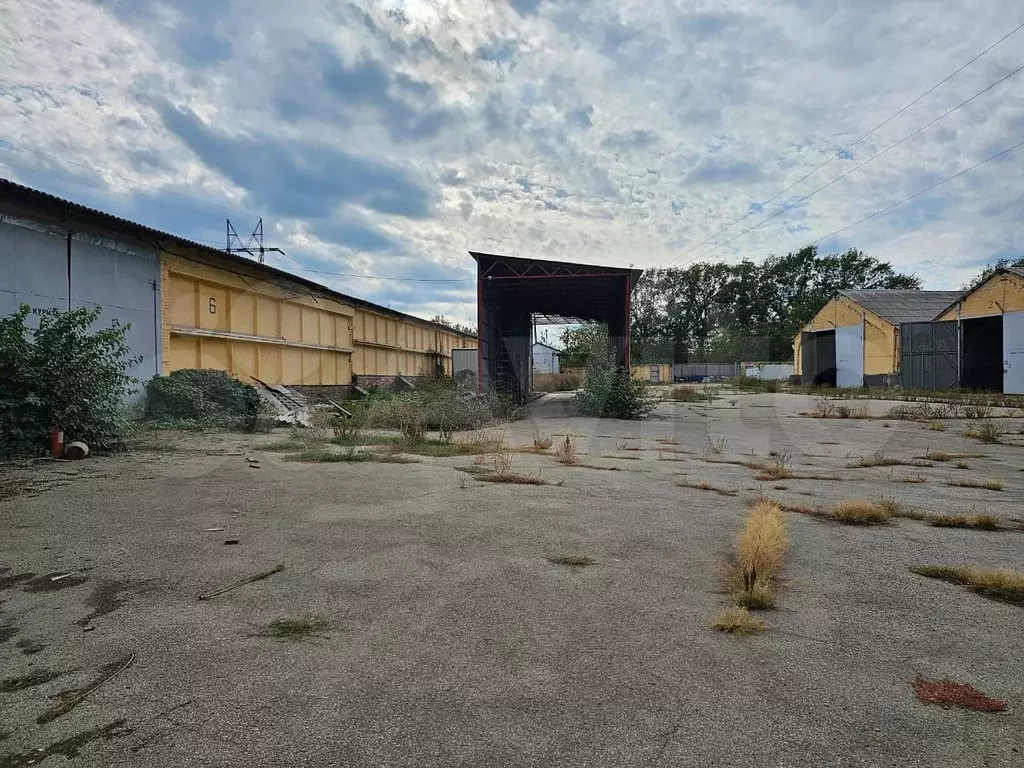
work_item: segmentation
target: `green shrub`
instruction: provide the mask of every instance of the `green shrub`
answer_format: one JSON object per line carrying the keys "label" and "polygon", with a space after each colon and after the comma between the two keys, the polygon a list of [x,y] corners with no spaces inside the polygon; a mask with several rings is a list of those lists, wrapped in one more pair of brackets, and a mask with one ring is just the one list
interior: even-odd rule
{"label": "green shrub", "polygon": [[102,314],[100,308],[81,308],[65,311],[50,309],[38,311],[38,325],[33,329],[25,324],[32,309],[23,303],[17,312],[0,319],[0,435],[0,458],[43,454],[48,447],[50,426],[59,426],[64,429],[66,441],[82,440],[95,452],[110,451],[120,446],[131,425],[123,405],[136,381],[127,371],[142,359],[130,356],[125,336],[129,327],[114,320],[108,328],[96,331],[89,330]]}
{"label": "green shrub", "polygon": [[239,429],[254,431],[265,416],[262,399],[255,388],[236,379],[222,371],[202,369],[181,369],[164,376],[155,377],[147,383],[144,417],[149,421],[176,427]]}
{"label": "green shrub", "polygon": [[649,417],[656,404],[647,391],[647,385],[642,381],[633,378],[628,367],[615,365],[611,356],[602,361],[594,356],[588,365],[584,385],[573,398],[573,403],[578,412],[584,415],[605,418],[632,419],[645,419]]}

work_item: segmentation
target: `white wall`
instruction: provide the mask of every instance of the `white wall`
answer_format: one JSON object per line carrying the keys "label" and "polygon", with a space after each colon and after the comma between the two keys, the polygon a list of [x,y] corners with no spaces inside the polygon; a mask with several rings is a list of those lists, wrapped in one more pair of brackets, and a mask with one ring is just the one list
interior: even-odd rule
{"label": "white wall", "polygon": [[67,234],[27,222],[9,220],[0,223],[0,315],[10,315],[24,302],[34,309],[58,308],[63,309],[99,306],[102,311],[98,325],[106,328],[114,318],[131,326],[126,336],[132,355],[144,358],[131,372],[138,379],[145,381],[160,371],[160,348],[159,253],[89,237],[72,237],[69,287]]}
{"label": "white wall", "polygon": [[558,353],[544,345],[539,343],[534,343],[532,350],[533,361],[532,365],[534,373],[560,373],[560,367]]}

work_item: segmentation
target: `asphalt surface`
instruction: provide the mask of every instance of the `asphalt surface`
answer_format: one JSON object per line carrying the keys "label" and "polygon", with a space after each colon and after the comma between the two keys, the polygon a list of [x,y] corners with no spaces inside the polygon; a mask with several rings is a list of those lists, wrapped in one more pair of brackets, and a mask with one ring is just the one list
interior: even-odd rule
{"label": "asphalt surface", "polygon": [[[1024,519],[1024,435],[992,447],[965,439],[956,421],[942,433],[904,422],[804,419],[813,399],[793,395],[734,395],[705,406],[665,403],[647,423],[569,418],[564,395],[545,398],[505,431],[511,444],[527,445],[535,434],[574,433],[584,463],[619,471],[562,466],[546,455],[517,454],[512,469],[550,481],[542,486],[491,484],[454,470],[473,458],[424,459],[418,464],[297,464],[257,447],[269,437],[167,435],[169,451],[0,470],[0,766],[162,766],[959,766],[1024,766],[1024,611],[909,572],[910,564],[970,564],[1024,569],[1024,533],[944,529],[905,519],[881,528],[842,527],[797,514],[785,516],[792,543],[777,611],[765,613],[768,630],[748,638],[723,635],[708,626],[727,601],[718,577],[748,500],[763,492],[788,501],[827,506],[846,498],[890,496],[927,512],[984,511]],[[967,682],[1009,704],[1005,713],[985,714],[920,704],[910,686],[916,675]],[[929,449],[986,454],[959,471],[947,463],[926,467],[850,468],[858,456],[916,457]],[[706,461],[765,459],[770,451],[790,453],[794,471],[840,477],[761,483],[745,467]],[[271,620],[325,618],[329,625],[299,643],[263,636]],[[960,476],[1001,479],[1003,492],[946,486]],[[281,564],[285,570],[206,600],[197,597]],[[596,564],[579,570],[552,564],[547,556],[590,555]],[[703,481],[739,494],[729,497],[676,484]]]}

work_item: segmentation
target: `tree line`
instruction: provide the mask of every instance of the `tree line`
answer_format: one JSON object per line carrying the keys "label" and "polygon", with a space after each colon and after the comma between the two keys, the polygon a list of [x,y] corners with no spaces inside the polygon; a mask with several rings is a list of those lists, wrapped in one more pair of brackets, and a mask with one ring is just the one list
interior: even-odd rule
{"label": "tree line", "polygon": [[771,256],[759,263],[746,259],[738,263],[697,263],[681,268],[654,269],[646,271],[633,294],[631,322],[631,357],[634,362],[733,362],[739,360],[780,361],[792,360],[792,338],[837,291],[851,289],[921,289],[921,281],[916,275],[899,273],[892,266],[853,248],[842,253],[820,254],[814,245],[780,256]]}

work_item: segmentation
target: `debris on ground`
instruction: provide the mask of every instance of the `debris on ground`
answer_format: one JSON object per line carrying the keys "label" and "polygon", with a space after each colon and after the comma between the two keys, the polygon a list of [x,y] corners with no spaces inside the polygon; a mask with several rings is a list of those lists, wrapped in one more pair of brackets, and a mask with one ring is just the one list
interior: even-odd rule
{"label": "debris on ground", "polygon": [[115,678],[130,667],[136,658],[136,654],[132,652],[126,658],[117,660],[106,666],[103,675],[72,698],[64,701],[41,715],[37,719],[38,724],[45,724],[67,713],[87,697],[111,680]]}
{"label": "debris on ground", "polygon": [[265,579],[272,575],[284,570],[284,564],[282,563],[269,570],[257,574],[230,585],[209,593],[199,595],[199,600],[204,600],[229,591],[253,582]]}

